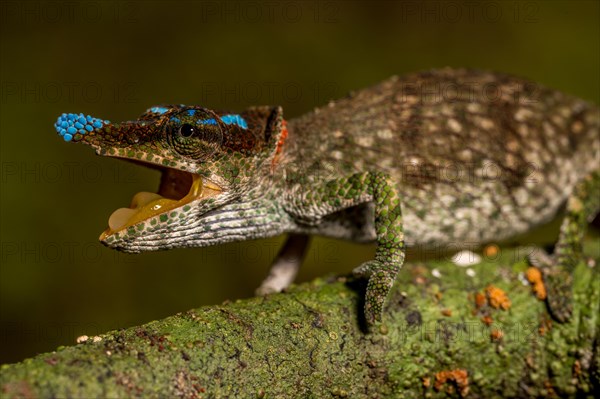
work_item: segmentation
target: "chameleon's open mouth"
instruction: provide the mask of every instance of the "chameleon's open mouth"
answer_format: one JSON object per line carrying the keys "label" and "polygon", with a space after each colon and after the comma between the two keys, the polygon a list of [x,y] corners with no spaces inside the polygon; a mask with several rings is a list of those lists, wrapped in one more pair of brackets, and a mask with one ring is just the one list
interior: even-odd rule
{"label": "chameleon's open mouth", "polygon": [[128,208],[119,208],[112,213],[108,221],[108,227],[100,236],[101,241],[115,233],[153,217],[181,207],[195,200],[207,198],[215,196],[222,192],[221,188],[215,184],[203,179],[199,175],[171,168],[161,168],[162,174],[158,193],[144,192],[139,192],[134,195]]}

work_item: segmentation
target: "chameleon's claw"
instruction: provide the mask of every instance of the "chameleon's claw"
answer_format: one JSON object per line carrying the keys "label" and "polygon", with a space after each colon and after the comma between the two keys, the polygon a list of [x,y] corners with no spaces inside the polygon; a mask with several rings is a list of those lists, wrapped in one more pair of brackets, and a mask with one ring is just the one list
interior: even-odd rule
{"label": "chameleon's claw", "polygon": [[372,270],[377,266],[373,264],[375,263],[379,263],[375,261],[368,261],[353,269],[353,272],[352,270],[353,275],[359,278],[368,278],[372,275]]}
{"label": "chameleon's claw", "polygon": [[395,273],[389,270],[385,265],[378,261],[375,260],[364,263],[353,271],[354,274],[361,277],[368,277],[367,292],[366,291],[364,310],[365,319],[370,326],[382,320],[383,308],[389,293],[395,281]]}

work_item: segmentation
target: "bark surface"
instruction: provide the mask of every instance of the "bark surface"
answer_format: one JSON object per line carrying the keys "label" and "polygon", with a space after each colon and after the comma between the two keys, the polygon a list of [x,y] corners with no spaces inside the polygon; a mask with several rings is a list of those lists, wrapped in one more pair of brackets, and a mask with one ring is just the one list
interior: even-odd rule
{"label": "bark surface", "polygon": [[561,324],[552,321],[542,300],[535,297],[540,285],[525,283],[528,275],[523,250],[508,251],[471,267],[460,267],[447,260],[405,264],[384,314],[385,322],[369,333],[365,333],[361,313],[365,284],[347,277],[329,277],[292,287],[287,292],[196,309],[137,327],[116,331],[15,364],[1,366],[0,393],[3,398],[31,397],[52,398],[56,397],[89,398],[97,397],[262,398],[314,397],[319,398],[353,398],[526,397],[591,395],[600,389],[600,280],[597,266],[600,255],[597,241],[588,241],[586,252],[589,257],[576,268],[574,279],[574,314],[569,323]]}

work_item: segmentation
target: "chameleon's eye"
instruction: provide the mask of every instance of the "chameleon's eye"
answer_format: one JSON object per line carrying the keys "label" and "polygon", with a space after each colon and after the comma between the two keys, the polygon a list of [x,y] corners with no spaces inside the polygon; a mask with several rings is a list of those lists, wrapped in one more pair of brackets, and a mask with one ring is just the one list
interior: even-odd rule
{"label": "chameleon's eye", "polygon": [[168,140],[175,150],[182,155],[200,161],[208,158],[217,151],[222,143],[223,137],[220,124],[217,120],[218,116],[207,110],[203,109],[187,109],[170,118],[167,127],[167,134]]}
{"label": "chameleon's eye", "polygon": [[187,138],[193,136],[195,132],[195,127],[189,124],[184,124],[180,127],[179,132],[179,133],[182,137]]}

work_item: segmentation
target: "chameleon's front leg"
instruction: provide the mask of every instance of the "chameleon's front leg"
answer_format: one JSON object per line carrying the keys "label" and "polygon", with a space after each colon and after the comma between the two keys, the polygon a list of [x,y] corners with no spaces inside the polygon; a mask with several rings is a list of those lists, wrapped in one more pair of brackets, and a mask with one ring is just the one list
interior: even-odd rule
{"label": "chameleon's front leg", "polygon": [[288,211],[301,222],[313,224],[318,224],[321,218],[332,213],[367,202],[373,202],[375,206],[375,225],[377,246],[375,259],[365,263],[353,271],[356,275],[369,278],[368,282],[364,310],[366,320],[370,326],[377,321],[381,321],[383,308],[386,300],[404,260],[405,254],[401,215],[401,203],[397,189],[387,174],[376,172],[366,172],[330,181],[323,185],[302,193],[296,193],[290,201],[291,206]]}
{"label": "chameleon's front leg", "polygon": [[529,262],[542,270],[543,276],[547,291],[547,303],[551,314],[560,322],[568,321],[572,312],[572,274],[581,256],[583,237],[587,226],[600,211],[600,171],[596,171],[584,178],[576,187],[567,203],[566,215],[562,222],[558,241],[553,255],[549,256],[540,249],[539,254],[532,254],[529,258]]}

